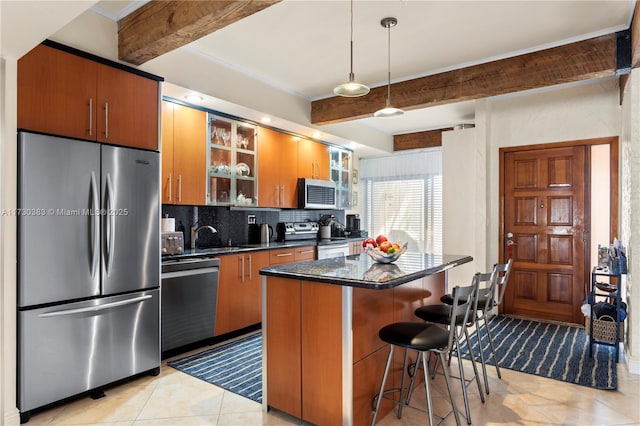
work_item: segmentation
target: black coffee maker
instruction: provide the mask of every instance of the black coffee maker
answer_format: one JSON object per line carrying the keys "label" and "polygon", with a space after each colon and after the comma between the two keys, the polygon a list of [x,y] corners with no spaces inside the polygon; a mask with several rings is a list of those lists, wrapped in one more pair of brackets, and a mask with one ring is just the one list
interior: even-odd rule
{"label": "black coffee maker", "polygon": [[346,230],[351,232],[352,234],[354,233],[358,233],[360,230],[360,222],[359,215],[357,214],[349,214],[347,215],[346,216]]}

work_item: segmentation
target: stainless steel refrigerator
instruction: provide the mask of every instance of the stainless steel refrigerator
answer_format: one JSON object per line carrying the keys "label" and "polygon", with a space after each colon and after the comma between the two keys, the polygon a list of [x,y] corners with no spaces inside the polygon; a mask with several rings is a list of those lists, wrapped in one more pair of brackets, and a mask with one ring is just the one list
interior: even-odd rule
{"label": "stainless steel refrigerator", "polygon": [[160,364],[159,302],[160,270],[160,248],[159,157],[159,153],[24,132],[18,134],[18,356],[18,405],[23,416],[32,410],[81,393],[100,390],[102,386],[146,371],[158,373]]}

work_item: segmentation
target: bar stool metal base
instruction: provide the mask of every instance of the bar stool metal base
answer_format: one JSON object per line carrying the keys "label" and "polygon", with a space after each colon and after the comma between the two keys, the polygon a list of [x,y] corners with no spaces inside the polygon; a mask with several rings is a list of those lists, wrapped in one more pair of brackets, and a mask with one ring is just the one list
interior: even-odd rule
{"label": "bar stool metal base", "polygon": [[[435,415],[433,412],[429,375],[425,372],[425,387],[427,403],[427,410],[414,406],[410,405],[408,400],[409,392],[407,392],[407,400],[403,399],[405,384],[405,378],[407,370],[408,356],[408,348],[405,348],[405,354],[403,366],[403,374],[400,388],[389,389],[385,390],[385,386],[392,361],[395,345],[390,344],[389,353],[379,393],[374,396],[372,400],[372,406],[375,405],[371,426],[375,425],[380,407],[382,399],[390,400],[398,404],[397,419],[401,418],[403,406],[428,414],[430,426],[434,424],[434,417],[438,419],[438,426],[452,414],[454,414],[456,420],[456,424],[460,425],[459,411],[454,400],[450,382],[450,377],[446,368],[443,368],[447,388],[452,406],[452,410],[444,416]],[[422,359],[423,371],[429,372],[427,358],[424,351],[418,351],[418,356],[415,367],[413,380],[411,380],[411,388],[419,369],[418,364]],[[384,396],[387,394],[400,392],[400,399],[388,398]],[[444,361],[444,356],[442,352],[437,352],[442,363]]]}

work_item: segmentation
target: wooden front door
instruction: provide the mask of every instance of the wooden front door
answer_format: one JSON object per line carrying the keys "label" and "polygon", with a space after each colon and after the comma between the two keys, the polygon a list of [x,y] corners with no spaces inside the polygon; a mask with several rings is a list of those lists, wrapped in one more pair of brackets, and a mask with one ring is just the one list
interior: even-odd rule
{"label": "wooden front door", "polygon": [[504,153],[504,206],[504,231],[505,257],[513,257],[514,263],[504,299],[504,313],[518,316],[576,323],[585,321],[579,309],[584,299],[586,218],[585,211],[585,146],[570,146],[556,148],[524,150]]}

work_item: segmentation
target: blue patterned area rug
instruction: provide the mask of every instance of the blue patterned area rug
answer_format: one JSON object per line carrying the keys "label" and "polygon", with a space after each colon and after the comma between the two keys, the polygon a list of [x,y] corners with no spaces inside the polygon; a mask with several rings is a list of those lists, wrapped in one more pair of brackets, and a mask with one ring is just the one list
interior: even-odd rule
{"label": "blue patterned area rug", "polygon": [[168,365],[190,375],[260,403],[262,402],[262,336],[260,332],[221,346],[215,347],[194,355],[168,362]]}
{"label": "blue patterned area rug", "polygon": [[[589,357],[589,339],[584,328],[495,316],[489,323],[498,361],[500,367],[562,381],[600,389],[617,389],[617,372],[615,347],[593,344],[593,357]],[[489,357],[490,351],[486,334],[482,328],[481,335],[485,358],[488,364],[494,365],[493,357]],[[470,339],[474,353],[478,354],[477,335],[474,331]],[[468,355],[466,347],[462,345],[463,354]]]}

